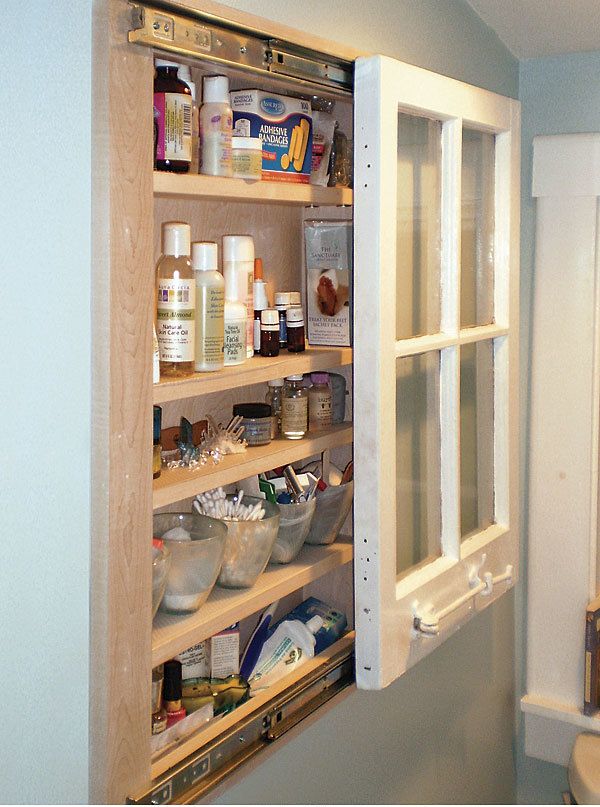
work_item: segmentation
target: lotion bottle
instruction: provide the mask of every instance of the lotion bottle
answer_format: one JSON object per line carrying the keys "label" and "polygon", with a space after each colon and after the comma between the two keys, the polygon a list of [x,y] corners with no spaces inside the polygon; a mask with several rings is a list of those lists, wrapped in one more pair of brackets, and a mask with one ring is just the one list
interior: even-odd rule
{"label": "lotion bottle", "polygon": [[201,162],[200,169],[201,173],[210,175],[231,177],[233,173],[232,164],[232,144],[233,118],[229,95],[229,79],[225,76],[205,76],[203,82],[203,103],[200,109],[200,124]]}
{"label": "lotion bottle", "polygon": [[254,298],[253,291],[255,251],[253,237],[248,235],[228,235],[223,237],[223,273],[225,281],[227,299],[236,300],[244,304],[246,308],[247,325],[246,340],[246,358],[252,358],[254,351]]}
{"label": "lotion bottle", "polygon": [[213,242],[194,242],[192,246],[192,265],[195,277],[196,297],[195,360],[194,368],[198,372],[206,372],[218,370],[224,366],[224,312],[225,282],[223,277],[217,269],[217,244]]}
{"label": "lotion bottle", "polygon": [[168,222],[163,225],[163,254],[159,260],[156,270],[156,328],[160,357],[160,376],[177,377],[193,373],[194,367],[195,325],[195,292],[194,275],[190,259],[190,225],[180,222]]}

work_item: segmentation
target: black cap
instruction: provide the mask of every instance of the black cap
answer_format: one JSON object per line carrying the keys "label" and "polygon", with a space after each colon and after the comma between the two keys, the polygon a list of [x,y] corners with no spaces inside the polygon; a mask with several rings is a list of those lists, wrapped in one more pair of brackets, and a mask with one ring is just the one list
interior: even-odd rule
{"label": "black cap", "polygon": [[176,701],[181,699],[182,695],[182,666],[180,661],[174,659],[164,662],[164,669],[163,700],[168,701]]}
{"label": "black cap", "polygon": [[240,415],[244,418],[270,418],[272,413],[271,407],[269,404],[261,403],[242,403],[233,406],[233,417]]}

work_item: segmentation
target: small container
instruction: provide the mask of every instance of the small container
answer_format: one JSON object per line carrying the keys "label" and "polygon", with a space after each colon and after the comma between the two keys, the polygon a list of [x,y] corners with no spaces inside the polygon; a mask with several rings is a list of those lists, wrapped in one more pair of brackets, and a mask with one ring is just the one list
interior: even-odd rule
{"label": "small container", "polygon": [[188,532],[190,537],[181,539],[165,538],[164,543],[171,553],[171,565],[167,575],[166,590],[159,609],[169,613],[190,613],[198,610],[208,597],[219,573],[224,554],[227,534],[227,527],[222,521],[195,513],[160,513],[153,516],[153,533],[155,537],[162,538],[164,534],[178,527]]}
{"label": "small container", "polygon": [[340,532],[352,505],[353,497],[353,480],[345,484],[337,485],[331,485],[316,495],[316,512],[306,542],[308,544],[326,545],[334,542]]}
{"label": "small container", "polygon": [[287,309],[290,305],[290,292],[276,292],[274,298],[275,308],[279,313],[279,337],[280,349],[285,349],[287,346],[287,332],[286,313]]}
{"label": "small container", "polygon": [[282,398],[284,379],[272,379],[268,381],[268,391],[265,398],[266,403],[270,405],[272,410],[271,425],[271,438],[274,439],[281,433],[281,416]]}
{"label": "small container", "polygon": [[162,409],[160,406],[154,405],[153,410],[153,480],[161,476],[161,433]]}
{"label": "small container", "polygon": [[303,376],[299,374],[286,377],[283,390],[282,407],[282,436],[288,439],[300,439],[304,437],[308,429],[308,391],[303,385]]}
{"label": "small container", "polygon": [[304,316],[303,309],[299,306],[292,306],[287,309],[286,314],[287,338],[287,348],[289,352],[301,352],[305,350],[305,337]]}
{"label": "small container", "polygon": [[260,446],[269,444],[271,440],[271,435],[272,413],[271,406],[266,403],[242,403],[233,406],[233,416],[242,416],[243,420],[244,436],[249,446]]}
{"label": "small container", "polygon": [[182,665],[178,660],[172,659],[165,662],[164,667],[163,696],[163,701],[166,711],[166,718],[167,728],[182,720],[186,717],[186,711],[182,704]]}
{"label": "small container", "polygon": [[261,330],[260,355],[264,357],[275,357],[279,355],[280,345],[280,315],[276,310],[266,308],[261,313]]}
{"label": "small container", "polygon": [[309,390],[309,431],[320,431],[331,427],[332,423],[332,392],[328,373],[311,373],[311,380],[312,384]]}
{"label": "small container", "polygon": [[[280,517],[279,506],[265,500],[244,495],[244,504],[254,505],[260,502],[265,510],[264,519],[256,521],[223,521],[227,526],[227,537],[223,561],[218,581],[219,586],[227,588],[248,588],[252,587],[268,563],[278,532]],[[235,497],[227,496],[230,500]]]}
{"label": "small container", "polygon": [[237,178],[256,181],[262,179],[262,141],[260,137],[233,137],[231,142],[232,150],[232,156],[233,176]]}
{"label": "small container", "polygon": [[260,354],[261,340],[261,315],[262,311],[269,308],[268,299],[266,289],[266,282],[262,278],[254,280],[253,286],[254,312],[253,334],[254,338],[254,355]]}
{"label": "small container", "polygon": [[306,502],[279,504],[281,515],[278,535],[271,554],[270,563],[277,564],[285,564],[293,561],[300,551],[310,530],[316,508],[317,500],[313,498]]}

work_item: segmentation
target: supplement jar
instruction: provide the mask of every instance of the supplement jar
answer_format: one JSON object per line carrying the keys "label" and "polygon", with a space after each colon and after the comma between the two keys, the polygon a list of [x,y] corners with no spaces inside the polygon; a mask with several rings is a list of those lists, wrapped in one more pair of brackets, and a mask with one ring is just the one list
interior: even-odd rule
{"label": "supplement jar", "polygon": [[232,139],[232,156],[233,176],[237,178],[249,180],[260,180],[262,176],[262,142],[260,137],[234,137]]}
{"label": "supplement jar", "polygon": [[265,403],[245,403],[233,405],[233,417],[240,416],[243,418],[244,436],[249,446],[260,446],[269,444],[271,440],[271,430],[272,424],[271,417],[272,413],[271,406]]}

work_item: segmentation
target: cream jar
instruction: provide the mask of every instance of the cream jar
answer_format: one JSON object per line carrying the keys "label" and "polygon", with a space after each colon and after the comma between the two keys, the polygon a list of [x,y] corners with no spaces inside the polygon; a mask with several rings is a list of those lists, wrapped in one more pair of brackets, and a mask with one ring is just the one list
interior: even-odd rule
{"label": "cream jar", "polygon": [[232,155],[233,177],[249,180],[260,180],[262,176],[262,143],[261,138],[253,137],[232,137]]}
{"label": "cream jar", "polygon": [[242,424],[244,429],[244,437],[249,446],[260,446],[269,444],[271,440],[272,416],[272,411],[271,406],[265,403],[242,403],[233,406],[233,417],[240,416],[243,418]]}

